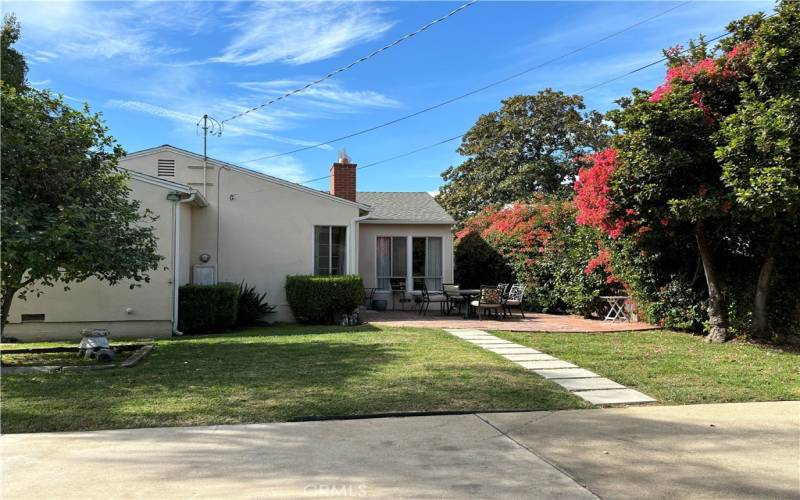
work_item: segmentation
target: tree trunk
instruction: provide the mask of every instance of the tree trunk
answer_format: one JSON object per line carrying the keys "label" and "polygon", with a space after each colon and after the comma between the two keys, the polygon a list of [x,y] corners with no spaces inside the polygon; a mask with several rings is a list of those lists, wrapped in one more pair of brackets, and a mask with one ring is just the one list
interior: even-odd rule
{"label": "tree trunk", "polygon": [[727,341],[727,326],[726,310],[720,287],[719,280],[713,258],[713,248],[710,242],[704,226],[702,222],[698,222],[695,227],[695,234],[705,273],[709,296],[708,313],[710,325],[710,330],[706,338],[707,342],[719,343]]}
{"label": "tree trunk", "polygon": [[769,324],[767,316],[767,309],[770,281],[775,263],[775,250],[778,238],[780,237],[780,229],[776,227],[768,247],[766,258],[762,266],[757,280],[753,311],[753,319],[751,328],[753,337],[759,339],[764,340],[768,339],[769,335],[768,330]]}
{"label": "tree trunk", "polygon": [[19,289],[17,288],[4,288],[2,291],[2,296],[0,300],[2,303],[0,317],[0,339],[5,338],[5,331],[11,305],[14,297]]}

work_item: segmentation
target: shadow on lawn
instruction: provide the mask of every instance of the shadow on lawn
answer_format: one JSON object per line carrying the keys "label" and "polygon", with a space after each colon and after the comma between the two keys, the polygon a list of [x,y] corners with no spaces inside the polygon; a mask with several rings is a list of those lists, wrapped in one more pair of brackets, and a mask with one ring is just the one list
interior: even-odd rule
{"label": "shadow on lawn", "polygon": [[147,361],[134,369],[115,369],[99,373],[80,373],[2,377],[4,400],[2,432],[20,432],[49,430],[102,429],[139,426],[188,425],[207,422],[210,415],[224,422],[249,421],[278,420],[305,412],[313,413],[320,410],[314,402],[320,401],[327,406],[349,379],[378,371],[379,367],[395,360],[399,354],[391,346],[340,341],[334,342],[306,340],[302,342],[169,342],[160,344]]}
{"label": "shadow on lawn", "polygon": [[181,337],[175,337],[168,340],[179,342],[200,339],[215,339],[256,337],[275,336],[320,335],[331,334],[354,333],[380,333],[382,329],[369,324],[364,324],[356,326],[349,326],[331,325],[273,324],[275,325],[249,327],[229,332],[200,335],[185,335]]}

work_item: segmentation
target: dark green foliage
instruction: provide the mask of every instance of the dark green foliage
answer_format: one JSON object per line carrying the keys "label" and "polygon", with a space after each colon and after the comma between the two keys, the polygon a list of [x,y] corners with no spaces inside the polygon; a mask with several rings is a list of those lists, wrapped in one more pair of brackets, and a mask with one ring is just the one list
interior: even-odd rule
{"label": "dark green foliage", "polygon": [[20,26],[14,14],[6,14],[3,21],[2,34],[0,37],[0,78],[9,86],[19,90],[24,87],[27,70],[27,65],[21,53],[11,47],[20,39]]}
{"label": "dark green foliage", "polygon": [[214,285],[184,285],[179,288],[179,330],[187,334],[201,334],[229,330],[236,326],[239,292],[239,286],[232,283],[222,283]]}
{"label": "dark green foliage", "polygon": [[476,288],[486,284],[508,283],[514,280],[513,271],[504,257],[477,233],[471,233],[459,239],[454,249],[455,277],[455,282],[463,288]]}
{"label": "dark green foliage", "polygon": [[236,322],[236,327],[251,326],[256,324],[266,315],[275,312],[275,307],[268,304],[266,297],[266,293],[259,294],[254,286],[248,286],[244,281],[239,286],[238,307]]}
{"label": "dark green foliage", "polygon": [[341,316],[352,313],[364,300],[364,290],[362,278],[354,275],[334,276],[322,276],[295,275],[287,276],[286,287],[287,300],[295,316],[299,321],[322,324],[329,324],[337,322]]}

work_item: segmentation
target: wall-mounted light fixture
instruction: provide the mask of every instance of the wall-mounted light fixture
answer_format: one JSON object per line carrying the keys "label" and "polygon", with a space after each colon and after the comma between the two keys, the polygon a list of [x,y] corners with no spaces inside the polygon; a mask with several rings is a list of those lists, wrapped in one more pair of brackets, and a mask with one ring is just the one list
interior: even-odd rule
{"label": "wall-mounted light fixture", "polygon": [[206,253],[203,253],[199,255],[199,259],[202,263],[206,263],[209,262],[211,257],[210,254]]}

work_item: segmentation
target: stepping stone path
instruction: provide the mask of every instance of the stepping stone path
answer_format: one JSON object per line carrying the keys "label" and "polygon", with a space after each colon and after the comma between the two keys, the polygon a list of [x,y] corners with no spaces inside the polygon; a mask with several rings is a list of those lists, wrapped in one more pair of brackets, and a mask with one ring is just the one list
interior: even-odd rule
{"label": "stepping stone path", "polygon": [[593,404],[603,406],[642,404],[657,401],[649,396],[606,378],[601,377],[595,373],[536,350],[499,338],[484,331],[475,329],[444,329],[449,333],[459,338],[495,353],[563,387],[577,396]]}

